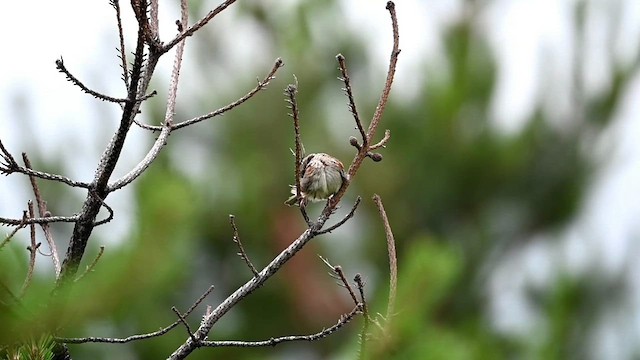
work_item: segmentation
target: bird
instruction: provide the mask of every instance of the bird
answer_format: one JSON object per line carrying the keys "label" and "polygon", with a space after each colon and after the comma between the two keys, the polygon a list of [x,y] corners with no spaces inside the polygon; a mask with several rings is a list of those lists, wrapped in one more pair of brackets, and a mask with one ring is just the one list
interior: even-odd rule
{"label": "bird", "polygon": [[300,165],[300,196],[298,196],[295,185],[293,185],[291,190],[292,196],[284,202],[286,205],[291,206],[295,205],[300,206],[305,206],[309,201],[314,202],[328,199],[333,195],[338,192],[347,178],[341,161],[325,153],[315,153],[305,156]]}

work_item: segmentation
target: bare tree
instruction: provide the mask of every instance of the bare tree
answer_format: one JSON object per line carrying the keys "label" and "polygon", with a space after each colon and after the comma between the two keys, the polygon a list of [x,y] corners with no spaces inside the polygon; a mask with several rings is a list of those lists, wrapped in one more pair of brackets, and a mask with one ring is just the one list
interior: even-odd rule
{"label": "bare tree", "polygon": [[[6,175],[20,173],[29,176],[35,198],[37,213],[31,201],[21,219],[0,218],[0,224],[16,227],[0,245],[4,246],[21,229],[30,227],[29,268],[23,286],[18,295],[2,284],[5,291],[13,296],[17,304],[30,285],[38,249],[42,246],[36,241],[35,225],[42,227],[54,266],[56,277],[56,285],[52,297],[58,297],[94,267],[104,248],[83,274],[77,274],[93,229],[111,221],[114,211],[106,202],[108,195],[130,184],[144,173],[158,157],[168,142],[169,135],[175,131],[221,115],[241,105],[266,88],[284,62],[278,58],[267,75],[247,94],[226,106],[191,119],[175,119],[176,100],[185,42],[236,0],[227,0],[192,25],[188,22],[188,5],[186,0],[181,0],[181,18],[176,23],[178,35],[164,43],[159,37],[158,0],[132,0],[131,5],[138,25],[132,63],[127,62],[120,4],[118,0],[110,0],[116,14],[123,85],[126,89],[127,97],[119,98],[103,94],[93,90],[72,74],[61,59],[56,61],[56,67],[73,84],[86,93],[100,100],[118,104],[122,109],[119,125],[99,160],[93,180],[89,182],[77,181],[62,175],[53,174],[33,169],[26,154],[22,154],[24,166],[20,164],[0,140],[0,172]],[[360,356],[363,355],[369,320],[361,275],[356,275],[353,284],[347,279],[340,266],[335,266],[323,259],[342,286],[346,288],[353,302],[353,309],[342,315],[334,325],[314,334],[273,338],[261,341],[211,341],[206,338],[213,326],[230,310],[274,275],[314,237],[331,232],[352,218],[360,202],[359,197],[346,216],[331,226],[325,226],[358,172],[366,157],[378,162],[383,156],[375,151],[385,146],[391,137],[388,129],[380,141],[374,141],[388,100],[400,51],[398,29],[394,3],[389,1],[386,7],[391,16],[393,43],[386,80],[374,115],[366,129],[357,110],[345,59],[341,54],[336,57],[349,108],[362,139],[350,138],[349,143],[358,150],[347,171],[343,172],[341,186],[327,200],[323,210],[317,219],[311,220],[306,212],[301,181],[304,167],[296,84],[290,84],[284,91],[290,107],[295,137],[295,195],[308,228],[294,241],[261,270],[256,268],[245,252],[234,217],[230,216],[233,240],[237,244],[240,256],[254,276],[214,308],[208,307],[197,329],[192,329],[186,319],[213,289],[213,285],[184,313],[173,307],[177,320],[159,331],[120,338],[105,338],[93,337],[73,338],[55,337],[57,344],[101,343],[124,343],[161,336],[180,325],[186,329],[187,339],[170,355],[169,359],[184,359],[198,347],[248,347],[271,346],[290,341],[311,341],[323,338],[335,332],[360,314],[365,314]],[[139,119],[141,103],[157,94],[148,88],[160,58],[174,47],[176,51],[170,80],[164,120],[158,125],[143,124]],[[49,212],[38,187],[37,179],[64,183],[71,187],[86,189],[86,197],[80,211],[73,216],[58,216]],[[111,178],[120,157],[126,139],[133,125],[155,133],[157,138],[142,160],[125,175],[116,179]],[[49,225],[55,222],[66,222],[74,224],[68,247],[61,261]],[[392,294],[395,290],[395,254],[393,250],[393,238],[380,198],[375,199],[381,213],[388,239],[392,278]],[[102,207],[110,214],[104,219],[97,219]],[[393,300],[391,296],[387,318],[393,314]],[[64,349],[61,356],[69,356]]]}

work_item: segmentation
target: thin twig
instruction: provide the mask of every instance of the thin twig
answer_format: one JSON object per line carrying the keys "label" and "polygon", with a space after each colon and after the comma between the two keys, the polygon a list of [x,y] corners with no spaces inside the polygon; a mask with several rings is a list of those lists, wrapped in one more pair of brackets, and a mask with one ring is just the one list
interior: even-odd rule
{"label": "thin twig", "polygon": [[397,260],[394,237],[381,198],[376,194],[372,197],[378,209],[383,222],[387,243],[389,260],[390,270],[390,282],[389,297],[386,318],[388,322],[394,314],[395,301],[397,290]]}
{"label": "thin twig", "polygon": [[112,208],[107,204],[95,193],[94,192],[95,197],[101,202],[102,206],[106,208],[109,213],[108,217],[102,220],[98,221],[94,223],[94,227],[102,225],[111,221],[114,217],[114,212]]}
{"label": "thin twig", "polygon": [[[155,332],[144,334],[135,335],[124,338],[91,337],[75,338],[65,338],[57,337],[53,339],[59,343],[73,344],[90,343],[126,343],[134,341],[147,339],[161,336],[168,332],[180,324],[180,320],[177,320],[170,325]],[[188,316],[213,290],[215,286],[210,286],[183,315],[183,317]]]}
{"label": "thin twig", "polygon": [[[0,244],[0,249],[2,249],[5,245],[9,243],[9,242],[18,231],[23,228],[27,225],[25,222],[23,222],[17,226]],[[27,214],[25,210],[23,217],[23,221],[27,219]]]}
{"label": "thin twig", "polygon": [[389,140],[391,135],[390,132],[391,131],[387,129],[386,131],[385,129],[385,134],[383,138],[377,143],[370,146],[369,148],[370,152],[371,150],[375,150],[382,147],[386,147],[385,146]]}
{"label": "thin twig", "polygon": [[[55,272],[56,278],[60,275],[61,265],[56,245],[50,228],[49,223],[41,223],[40,225],[42,229],[49,247]],[[39,217],[47,217],[49,214],[46,207],[46,203],[43,198],[36,180],[35,176],[29,174],[29,178],[38,208]],[[32,168],[31,163],[26,153],[22,152],[22,157],[26,168],[30,169]]]}
{"label": "thin twig", "polygon": [[359,303],[349,313],[342,315],[336,324],[315,334],[308,335],[286,336],[260,341],[200,341],[198,345],[206,347],[260,347],[275,346],[283,342],[300,341],[315,341],[326,337],[338,330],[351,321],[357,314],[361,313],[361,307]]}
{"label": "thin twig", "polygon": [[[176,130],[213,117],[221,115],[245,102],[255,95],[255,94],[264,89],[268,86],[269,82],[275,78],[274,76],[278,69],[282,67],[285,63],[279,58],[277,58],[273,67],[264,79],[258,82],[257,86],[242,97],[235,101],[221,108],[209,113],[187,120],[177,123],[172,126],[172,129]],[[154,130],[158,130],[156,127]]]}
{"label": "thin twig", "polygon": [[249,258],[245,251],[240,239],[237,226],[236,227],[235,219],[234,215],[229,215],[230,223],[232,227],[233,231],[233,242],[237,245],[239,250],[238,254],[241,258],[247,265],[255,277],[259,273],[252,263]]}
{"label": "thin twig", "polygon": [[353,289],[348,281],[345,276],[341,266],[337,265],[336,266],[332,265],[329,261],[321,256],[319,256],[322,261],[330,268],[333,274],[335,274],[335,278],[341,281],[340,285],[347,289],[351,298],[354,302],[354,304],[358,304],[359,302],[357,298]]}
{"label": "thin twig", "polygon": [[179,320],[185,327],[188,333],[192,340],[192,341],[197,342],[197,340],[194,335],[189,325],[186,321],[185,319],[177,309],[174,305],[171,309],[177,315]]}
{"label": "thin twig", "polygon": [[[209,113],[190,119],[182,121],[171,125],[171,130],[177,130],[205,120],[218,116],[220,116],[245,102],[255,95],[255,94],[264,89],[268,86],[271,80],[273,80],[278,69],[284,65],[283,61],[279,57],[270,71],[264,79],[258,82],[257,86],[240,98],[225,106]],[[144,129],[154,131],[160,131],[164,128],[161,126],[151,125],[145,124],[135,120],[135,124]]]}
{"label": "thin twig", "polygon": [[318,232],[318,235],[323,235],[321,234],[329,233],[341,226],[354,216],[354,214],[357,208],[361,201],[361,197],[359,196],[358,196],[353,206],[347,215],[340,220],[340,221],[326,229],[322,230]]}
{"label": "thin twig", "polygon": [[32,170],[31,168],[20,166],[5,147],[0,139],[0,159],[4,160],[5,163],[0,162],[0,174],[8,175],[15,172],[22,173],[26,175],[33,176],[47,180],[56,181],[61,182],[73,187],[89,188],[91,184],[75,181],[60,175]]}
{"label": "thin twig", "polygon": [[342,54],[338,54],[336,58],[339,64],[339,68],[341,72],[341,76],[339,79],[343,81],[345,85],[344,90],[348,98],[349,110],[352,114],[356,123],[357,128],[361,135],[363,143],[363,147],[368,145],[368,139],[360,118],[358,114],[354,98],[346,65],[346,61],[344,56]]}
{"label": "thin twig", "polygon": [[[212,19],[217,15],[235,2],[237,0],[227,0],[214,9],[210,11],[207,15],[190,27],[177,36],[164,46],[160,50],[161,53],[165,53],[187,37],[193,35],[197,31],[208,23]],[[187,26],[185,22],[183,22],[183,26]]]}
{"label": "thin twig", "polygon": [[356,283],[359,291],[360,297],[362,304],[363,318],[364,316],[363,326],[360,335],[360,340],[359,359],[363,359],[367,357],[365,356],[366,350],[366,344],[368,339],[369,319],[368,309],[364,292],[364,283],[361,275],[359,273],[355,275],[354,280]]}
{"label": "thin twig", "polygon": [[126,51],[124,39],[124,35],[121,18],[121,13],[120,9],[119,0],[110,0],[110,4],[114,9],[116,13],[117,27],[118,28],[119,42],[120,45],[118,49],[119,53],[118,57],[119,57],[121,61],[122,75],[122,79],[125,85],[125,88],[128,88],[129,84],[129,74],[128,65],[126,59]]}
{"label": "thin twig", "polygon": [[292,112],[288,114],[292,118],[294,127],[295,149],[295,163],[294,167],[295,187],[295,194],[300,210],[302,216],[309,228],[313,224],[308,215],[305,206],[306,204],[302,196],[301,183],[302,172],[304,171],[303,166],[304,147],[301,140],[299,114],[299,109],[297,103],[297,93],[298,83],[296,77],[296,84],[289,84],[285,90],[287,97],[286,101],[289,105],[288,107]]}
{"label": "thin twig", "polygon": [[395,5],[393,1],[387,1],[386,8],[389,12],[391,17],[393,34],[393,47],[388,68],[387,76],[381,97],[375,111],[367,132],[367,138],[370,143],[374,137],[380,121],[385,110],[391,88],[393,82],[397,64],[398,56],[400,52],[399,45],[399,33],[397,17],[395,9]]}
{"label": "thin twig", "polygon": [[75,215],[73,216],[47,216],[40,218],[30,218],[25,220],[21,220],[9,218],[0,217],[0,224],[3,224],[17,226],[24,224],[38,224],[60,222],[66,222],[71,223],[76,222],[79,218],[79,216]]}
{"label": "thin twig", "polygon": [[99,252],[95,258],[90,265],[88,265],[85,271],[73,281],[78,282],[81,280],[91,272],[93,271],[93,270],[104,253],[105,247],[104,245],[100,245]]}
{"label": "thin twig", "polygon": [[85,85],[76,77],[72,74],[70,72],[65,66],[62,58],[55,60],[56,67],[60,73],[64,73],[68,81],[77,86],[84,92],[100,100],[115,103],[124,103],[130,100],[126,98],[117,98],[106,95],[96,91],[89,88]]}
{"label": "thin twig", "polygon": [[[41,244],[36,242],[35,224],[30,224],[30,244],[27,248],[30,254],[29,264],[26,277],[20,292],[19,298],[24,297],[27,289],[31,283],[35,266],[36,257],[37,253],[37,249]],[[28,204],[28,209],[30,219],[35,216],[33,203],[30,199],[27,204]]]}

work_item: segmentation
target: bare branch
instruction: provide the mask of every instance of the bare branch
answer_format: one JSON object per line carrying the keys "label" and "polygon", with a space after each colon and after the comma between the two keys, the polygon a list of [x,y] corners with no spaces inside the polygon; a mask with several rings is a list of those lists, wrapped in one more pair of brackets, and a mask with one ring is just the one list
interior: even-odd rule
{"label": "bare branch", "polygon": [[199,341],[200,346],[211,347],[261,347],[274,346],[284,342],[299,341],[315,341],[326,337],[334,333],[352,320],[357,314],[361,313],[361,307],[359,303],[356,307],[348,313],[341,316],[337,323],[334,325],[317,333],[309,335],[287,336],[260,341]]}
{"label": "bare branch", "polygon": [[102,225],[111,221],[114,217],[114,212],[112,208],[104,202],[104,200],[100,198],[98,194],[94,192],[93,193],[95,197],[95,198],[101,202],[102,206],[106,208],[109,213],[108,217],[102,220],[98,221],[94,223],[94,227]]}
{"label": "bare branch", "polygon": [[130,100],[126,98],[117,98],[106,95],[98,92],[89,88],[85,85],[68,70],[65,66],[62,58],[55,61],[56,67],[60,73],[64,73],[68,81],[77,86],[84,92],[92,96],[97,99],[104,101],[115,103],[124,103]]}
{"label": "bare branch", "polygon": [[162,126],[153,126],[136,123],[140,126],[149,130],[160,130],[161,132],[151,148],[147,154],[134,169],[109,185],[108,190],[110,192],[120,189],[130,183],[142,174],[151,164],[155,160],[166,143],[169,136],[173,130],[188,126],[215,116],[220,115],[232,109],[248,100],[259,91],[265,88],[268,84],[270,80],[274,78],[275,73],[283,64],[282,60],[277,59],[275,64],[271,71],[264,80],[258,83],[257,87],[241,98],[226,106],[211,113],[172,125],[166,124]]}
{"label": "bare branch", "polygon": [[[290,115],[293,121],[295,140],[295,162],[294,166],[295,190],[295,197],[293,200],[299,205],[301,213],[308,227],[310,227],[312,223],[306,211],[305,206],[306,205],[302,196],[301,183],[302,173],[304,170],[302,165],[304,148],[301,139],[300,131],[299,110],[297,103],[297,78],[296,80],[296,84],[289,84],[285,90],[287,97],[286,101],[289,105],[288,107],[291,111]],[[286,205],[292,204],[287,200]]]}
{"label": "bare branch", "polygon": [[360,335],[360,340],[359,359],[364,359],[366,351],[366,345],[368,338],[369,321],[369,317],[368,310],[364,293],[364,283],[360,274],[359,273],[355,275],[354,280],[356,282],[359,292],[362,303],[362,308],[364,320],[362,329]]}
{"label": "bare branch", "polygon": [[[61,266],[56,244],[53,238],[50,227],[48,223],[41,223],[40,225],[44,233],[47,242],[49,246],[56,276],[59,277]],[[47,217],[49,214],[46,207],[46,203],[42,197],[35,176],[29,174],[29,178],[38,208],[38,213],[40,217]],[[23,152],[22,155],[25,166],[28,170],[32,168],[31,163],[26,153]],[[32,219],[35,216],[31,216]]]}
{"label": "bare branch", "polygon": [[120,9],[119,0],[110,0],[110,4],[114,9],[116,13],[117,26],[118,30],[119,40],[119,44],[120,44],[118,49],[119,53],[118,57],[120,58],[121,62],[122,75],[122,79],[125,85],[125,88],[128,88],[129,84],[129,74],[128,65],[126,59],[126,50],[124,40],[124,36],[121,18],[121,13]]}
{"label": "bare branch", "polygon": [[[17,226],[0,244],[0,249],[2,249],[5,245],[9,243],[9,242],[18,231],[23,228],[26,227],[26,223],[23,222]],[[24,213],[23,220],[26,220],[27,216],[26,210]]]}
{"label": "bare branch", "polygon": [[189,325],[186,321],[185,319],[180,313],[174,305],[171,309],[178,317],[180,322],[184,325],[188,333],[192,340],[192,341],[197,342],[197,340],[193,334]]}
{"label": "bare branch", "polygon": [[380,121],[385,110],[391,88],[393,82],[397,64],[398,56],[400,52],[399,45],[399,33],[397,17],[395,9],[395,5],[393,1],[388,1],[386,7],[390,14],[392,23],[393,35],[393,47],[390,59],[387,76],[381,97],[377,106],[371,122],[367,131],[367,138],[370,143],[374,137]]}
{"label": "bare branch", "polygon": [[397,289],[397,260],[394,237],[381,199],[376,193],[373,197],[374,202],[378,208],[383,224],[385,232],[387,243],[390,268],[390,284],[388,305],[386,318],[389,320],[394,313],[395,302]]}
{"label": "bare branch", "polygon": [[[160,53],[165,53],[187,37],[193,35],[197,31],[204,26],[217,15],[235,2],[237,0],[228,0],[225,1],[213,10],[212,10],[203,18],[187,29],[160,49]],[[186,22],[182,22],[183,26],[186,26]]]}
{"label": "bare branch", "polygon": [[349,104],[349,110],[352,114],[356,123],[357,128],[361,135],[363,143],[363,147],[368,145],[368,140],[360,118],[357,111],[355,102],[346,65],[346,60],[342,54],[338,54],[336,58],[339,64],[339,68],[342,76],[339,79],[343,81],[345,85],[344,91],[348,98]]}
{"label": "bare branch", "polygon": [[[167,105],[164,122],[164,125],[171,127],[174,119],[177,93],[179,78],[184,51],[185,43],[187,43],[183,40],[178,42],[174,60],[168,94]],[[181,0],[181,24],[185,27],[188,23],[188,6],[186,0]]]}
{"label": "bare branch", "polygon": [[101,245],[99,249],[99,252],[95,258],[90,265],[88,265],[84,273],[83,273],[74,280],[75,282],[79,282],[81,280],[91,272],[92,272],[95,267],[102,256],[104,252],[106,246],[102,245]]}
{"label": "bare branch", "polygon": [[233,231],[233,242],[238,246],[239,250],[238,254],[241,258],[247,265],[255,277],[259,273],[248,257],[240,240],[239,236],[238,229],[235,223],[235,219],[234,215],[229,215],[230,223],[232,227]]}
{"label": "bare branch", "polygon": [[[37,253],[37,249],[41,244],[36,242],[35,224],[30,224],[30,240],[31,244],[27,248],[30,254],[30,257],[27,274],[20,293],[19,298],[24,297],[27,289],[31,283],[35,266],[36,257]],[[29,217],[32,218],[35,216],[35,213],[32,201],[30,199],[28,202],[28,207]]]}
{"label": "bare branch", "polygon": [[158,0],[151,0],[150,3],[150,13],[149,11],[150,19],[149,23],[151,34],[152,32],[154,38],[159,38],[159,4]]}
{"label": "bare branch", "polygon": [[354,216],[354,214],[357,208],[361,201],[361,197],[359,195],[350,211],[345,217],[335,224],[326,229],[322,230],[318,232],[318,235],[323,235],[321,234],[329,233],[341,226]]}
{"label": "bare branch", "polygon": [[[393,38],[394,42],[389,65],[387,76],[380,100],[375,112],[372,120],[367,131],[367,143],[369,144],[374,136],[379,124],[386,105],[396,69],[398,56],[400,52],[399,47],[399,36],[397,20],[394,2],[388,1],[386,7],[390,13],[392,22]],[[368,157],[378,161],[382,159],[381,154],[370,154],[370,146],[360,146],[355,138],[351,137],[349,142],[359,150],[348,169],[347,178],[338,192],[331,197],[323,209],[322,216],[327,218],[334,212],[337,205],[344,195],[349,186],[351,181],[361,166],[364,159]]]}
{"label": "bare branch", "polygon": [[[157,58],[150,59],[145,68],[145,42],[144,27],[140,25],[138,31],[130,82],[127,95],[128,101],[124,103],[119,126],[101,157],[93,180],[91,189],[97,193],[99,199],[104,199],[108,193],[108,182],[120,157],[128,133],[134,118],[137,114],[140,104],[136,100],[138,93],[145,94],[150,80],[150,74],[157,63]],[[65,257],[61,267],[61,274],[57,283],[58,287],[68,281],[73,281],[86,247],[90,235],[94,227],[95,219],[102,205],[90,192],[85,199],[82,208],[82,212],[77,218]],[[139,24],[146,23],[146,1],[131,1]]]}
{"label": "bare branch", "polygon": [[389,140],[391,135],[390,134],[390,130],[386,129],[388,130],[385,130],[385,134],[383,138],[377,143],[370,146],[369,149],[370,150],[375,150],[382,147],[386,147],[385,146]]}
{"label": "bare branch", "polygon": [[[281,68],[284,64],[282,60],[279,57],[275,62],[274,66],[263,80],[259,81],[256,87],[239,99],[223,107],[214,111],[173,125],[172,129],[179,129],[210,118],[221,115],[245,102],[254,96],[254,95],[268,86],[269,82],[275,78],[275,74],[279,68]],[[161,130],[157,127],[154,127],[153,130]]]}
{"label": "bare branch", "polygon": [[[360,303],[359,302],[351,285],[346,278],[343,271],[341,266],[337,265],[338,266],[332,266],[332,270],[336,275],[341,282],[343,287],[347,289],[350,296],[354,302],[356,304]],[[321,259],[326,262],[325,263],[329,265],[329,264],[325,259]]]}
{"label": "bare branch", "polygon": [[25,220],[20,220],[0,217],[0,224],[12,225],[13,226],[18,226],[26,224],[39,224],[59,222],[67,222],[72,223],[78,221],[79,217],[77,214],[73,216],[47,216],[40,218],[29,218]]}
{"label": "bare branch", "polygon": [[[177,320],[170,325],[155,332],[144,334],[135,335],[124,338],[91,337],[77,338],[63,338],[57,337],[53,339],[59,343],[73,344],[90,343],[126,343],[134,341],[147,339],[161,336],[178,326],[182,321]],[[213,290],[215,286],[210,286],[182,316],[185,317],[189,315]]]}
{"label": "bare branch", "polygon": [[73,187],[88,188],[91,186],[87,183],[75,181],[63,176],[49,173],[32,170],[30,167],[23,167],[19,165],[5,147],[0,139],[0,159],[5,162],[0,162],[0,174],[8,175],[15,172],[48,180],[61,182]]}

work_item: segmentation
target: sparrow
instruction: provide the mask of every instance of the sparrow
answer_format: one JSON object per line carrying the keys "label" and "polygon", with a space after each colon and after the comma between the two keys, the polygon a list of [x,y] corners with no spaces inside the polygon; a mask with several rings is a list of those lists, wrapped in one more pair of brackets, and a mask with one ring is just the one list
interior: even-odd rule
{"label": "sparrow", "polygon": [[315,153],[307,156],[303,159],[300,165],[300,188],[301,194],[298,196],[295,185],[291,189],[292,196],[284,203],[289,206],[295,205],[300,206],[304,206],[308,201],[315,202],[327,199],[339,191],[342,186],[343,182],[347,179],[342,162],[335,158],[325,153]]}

